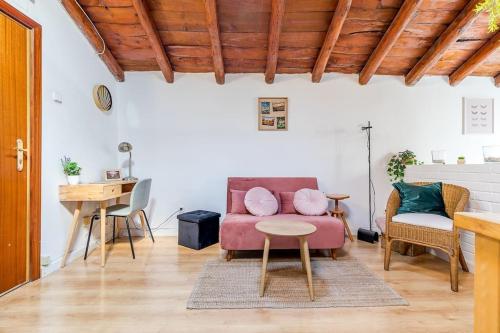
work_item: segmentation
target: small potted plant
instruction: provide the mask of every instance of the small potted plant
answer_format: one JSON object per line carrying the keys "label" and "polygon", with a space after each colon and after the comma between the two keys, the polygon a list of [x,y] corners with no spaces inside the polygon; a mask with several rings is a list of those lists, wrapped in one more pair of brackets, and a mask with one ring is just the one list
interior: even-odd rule
{"label": "small potted plant", "polygon": [[65,156],[65,157],[61,159],[61,161],[64,173],[67,177],[68,184],[70,185],[74,185],[79,184],[80,178],[81,167],[79,166],[77,162],[72,161],[71,158]]}
{"label": "small potted plant", "polygon": [[387,173],[390,178],[391,182],[398,182],[403,180],[405,172],[406,166],[411,165],[418,165],[423,163],[416,159],[416,155],[412,151],[406,150],[392,156],[388,163],[387,169]]}
{"label": "small potted plant", "polygon": [[465,164],[466,162],[465,157],[463,156],[459,156],[457,159],[457,164],[462,165],[460,164]]}

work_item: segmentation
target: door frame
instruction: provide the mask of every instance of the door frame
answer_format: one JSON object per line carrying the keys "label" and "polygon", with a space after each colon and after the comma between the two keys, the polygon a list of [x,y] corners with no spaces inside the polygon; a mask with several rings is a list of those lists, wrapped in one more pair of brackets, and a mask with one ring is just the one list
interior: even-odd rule
{"label": "door frame", "polygon": [[30,129],[29,133],[30,137],[30,149],[29,153],[30,161],[29,188],[30,192],[29,201],[29,266],[28,269],[30,282],[39,279],[41,274],[41,154],[42,100],[41,93],[42,71],[41,53],[42,47],[42,26],[3,0],[0,0],[0,11],[32,31],[31,44],[31,53],[30,90]]}

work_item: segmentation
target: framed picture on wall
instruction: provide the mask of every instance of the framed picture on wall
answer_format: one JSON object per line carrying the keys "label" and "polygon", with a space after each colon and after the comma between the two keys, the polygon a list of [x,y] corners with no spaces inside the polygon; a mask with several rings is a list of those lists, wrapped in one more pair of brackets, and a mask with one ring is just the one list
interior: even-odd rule
{"label": "framed picture on wall", "polygon": [[288,131],[288,98],[284,97],[270,97],[268,98],[258,98],[258,131]]}
{"label": "framed picture on wall", "polygon": [[494,99],[490,98],[463,98],[463,134],[494,134]]}

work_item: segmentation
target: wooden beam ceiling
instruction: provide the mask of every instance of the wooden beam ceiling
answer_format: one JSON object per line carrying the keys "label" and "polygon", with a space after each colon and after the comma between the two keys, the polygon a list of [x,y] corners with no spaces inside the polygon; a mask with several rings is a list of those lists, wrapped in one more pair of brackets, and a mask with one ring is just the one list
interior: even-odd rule
{"label": "wooden beam ceiling", "polygon": [[132,0],[133,6],[136,10],[139,21],[143,28],[146,32],[148,38],[155,55],[156,60],[165,78],[168,83],[173,83],[174,79],[174,73],[171,65],[162,42],[159,35],[158,31],[149,13],[147,6],[143,0]]}
{"label": "wooden beam ceiling", "polygon": [[495,78],[495,83],[496,87],[500,87],[500,72]]}
{"label": "wooden beam ceiling", "polygon": [[486,43],[478,50],[464,63],[454,72],[449,76],[449,81],[452,86],[459,84],[463,79],[469,75],[476,69],[492,54],[499,48],[500,44],[500,32],[498,32]]}
{"label": "wooden beam ceiling", "polygon": [[475,7],[483,0],[471,0],[455,19],[433,44],[432,46],[418,62],[406,76],[405,80],[406,84],[410,86],[414,85],[438,62],[446,51],[456,42],[459,37],[474,21],[477,17],[478,13],[474,11]]}
{"label": "wooden beam ceiling", "polygon": [[87,18],[86,14],[75,0],[60,0],[65,9],[87,39],[117,81],[122,82],[124,81],[124,72],[120,65],[103,40],[93,25],[93,23]]}
{"label": "wooden beam ceiling", "polygon": [[285,0],[272,0],[271,9],[271,15],[269,23],[268,49],[267,56],[267,60],[265,74],[265,81],[270,84],[274,82],[274,79],[277,67],[279,48],[279,43],[282,24],[284,14],[285,10]]}
{"label": "wooden beam ceiling", "polygon": [[210,38],[212,54],[214,70],[217,84],[224,84],[225,80],[224,62],[223,61],[221,45],[219,33],[219,27],[217,15],[217,9],[215,0],[205,0],[206,15],[207,19],[208,30]]}
{"label": "wooden beam ceiling", "polygon": [[359,79],[359,83],[363,85],[367,84],[371,78],[375,73],[395,44],[403,32],[416,15],[420,5],[422,4],[423,0],[406,0],[399,10],[396,16],[368,60],[360,74]]}
{"label": "wooden beam ceiling", "polygon": [[334,47],[337,41],[351,6],[352,0],[339,0],[326,35],[326,36],[312,72],[312,82],[320,82]]}
{"label": "wooden beam ceiling", "polygon": [[[123,71],[164,71],[165,77],[174,76],[173,72],[194,73],[215,73],[218,84],[224,82],[224,73],[266,73],[266,82],[272,82],[276,73],[285,74],[312,73],[313,81],[319,81],[324,73],[360,74],[360,83],[368,82],[373,75],[393,75],[406,76],[410,84],[414,74],[415,83],[423,75],[451,76],[456,71],[493,36],[487,29],[488,14],[483,13],[471,24],[475,17],[472,10],[478,1],[462,0],[235,0],[144,0],[138,5],[148,6],[146,15],[140,15],[133,4],[138,0],[59,0],[64,3],[78,7],[81,22],[87,21],[87,27],[82,29],[97,51],[104,50],[100,36],[104,39],[107,51],[101,56],[118,80],[123,80]],[[494,52],[469,75],[496,77],[500,72],[500,52]],[[346,10],[350,1],[351,5],[345,18]],[[149,24],[140,22],[149,19]]]}

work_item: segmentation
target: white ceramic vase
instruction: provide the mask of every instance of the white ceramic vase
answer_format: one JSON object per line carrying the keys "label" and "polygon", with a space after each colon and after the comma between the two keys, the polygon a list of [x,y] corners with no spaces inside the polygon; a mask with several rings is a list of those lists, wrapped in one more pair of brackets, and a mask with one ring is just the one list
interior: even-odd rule
{"label": "white ceramic vase", "polygon": [[79,184],[80,180],[80,176],[78,175],[71,175],[73,176],[68,175],[67,178],[68,184],[71,185],[75,185]]}

